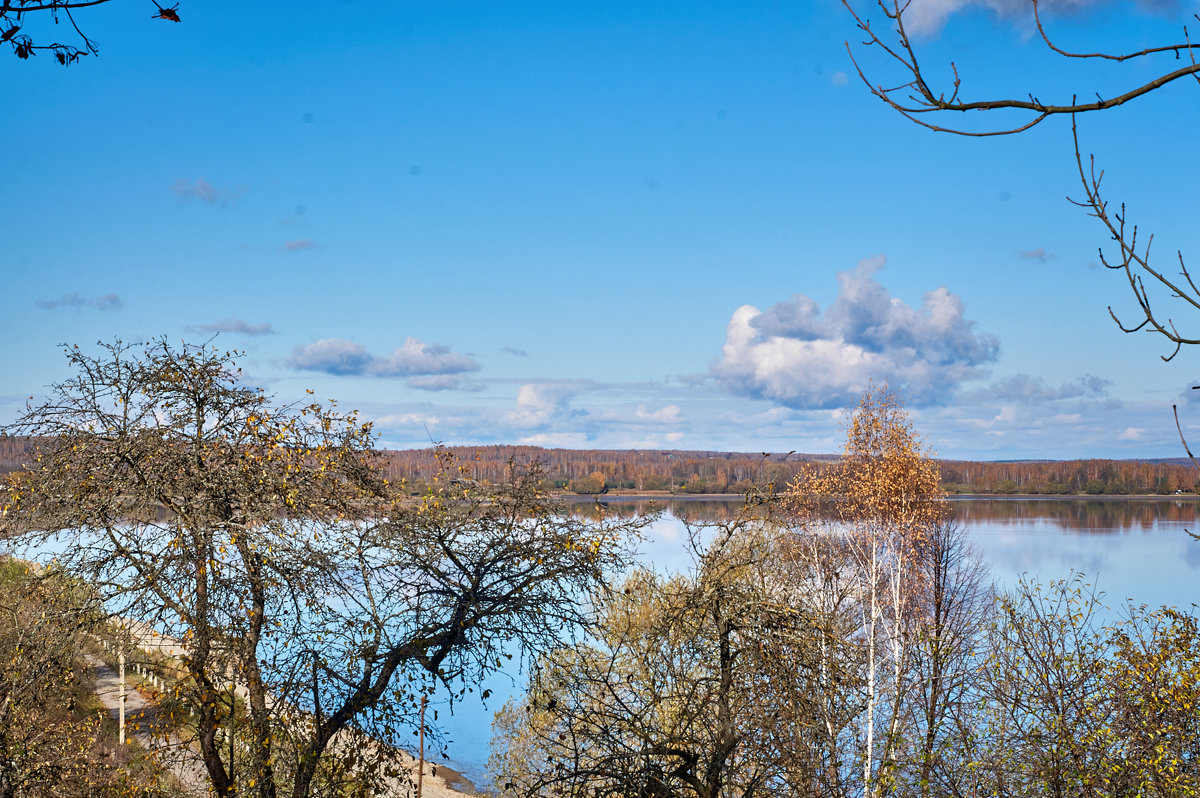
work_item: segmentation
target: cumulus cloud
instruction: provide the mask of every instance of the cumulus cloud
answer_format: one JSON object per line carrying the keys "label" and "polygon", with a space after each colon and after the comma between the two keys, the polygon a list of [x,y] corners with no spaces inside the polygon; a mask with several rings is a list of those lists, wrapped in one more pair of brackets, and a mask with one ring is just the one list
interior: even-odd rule
{"label": "cumulus cloud", "polygon": [[374,359],[371,368],[375,374],[386,376],[446,375],[478,370],[480,365],[468,356],[454,352],[444,345],[423,342],[416,338],[408,337],[402,346],[397,348],[388,356]]}
{"label": "cumulus cloud", "polygon": [[76,292],[71,292],[58,298],[52,299],[40,299],[36,301],[36,306],[44,310],[51,310],[65,308],[72,308],[79,309],[88,308],[103,311],[113,311],[118,310],[123,306],[123,302],[119,296],[113,293],[94,297],[86,297]]}
{"label": "cumulus cloud", "polygon": [[[905,15],[906,27],[910,32],[929,35],[939,31],[950,16],[963,10],[984,9],[1006,21],[1033,24],[1032,7],[1028,0],[912,0]],[[1039,0],[1039,7],[1044,19],[1048,15],[1068,16],[1090,14],[1104,6],[1112,5],[1111,0]],[[1157,14],[1169,13],[1180,8],[1179,0],[1136,0],[1135,5],[1139,10]]]}
{"label": "cumulus cloud", "polygon": [[245,335],[254,337],[275,334],[271,324],[267,323],[253,324],[240,319],[232,318],[225,318],[213,323],[189,326],[190,330],[201,333],[221,333]]}
{"label": "cumulus cloud", "polygon": [[191,181],[181,178],[171,187],[171,191],[182,201],[194,199],[214,207],[226,207],[246,192],[242,189],[234,191],[214,186],[201,177]]}
{"label": "cumulus cloud", "polygon": [[348,340],[335,339],[323,339],[302,347],[296,347],[286,362],[293,369],[321,372],[334,375],[361,375],[367,373],[373,359],[362,345]]}
{"label": "cumulus cloud", "polygon": [[771,400],[791,407],[813,409],[838,407],[852,403],[870,381],[889,383],[915,405],[945,402],[962,382],[985,376],[981,367],[997,358],[999,347],[996,337],[975,332],[975,323],[965,318],[963,301],[942,286],[925,294],[919,309],[893,297],[874,277],[885,263],[882,257],[861,261],[855,269],[838,273],[839,295],[825,311],[810,297],[798,294],[763,311],[748,304],[737,309],[729,322],[721,359],[710,366],[710,374],[722,387],[733,393]]}
{"label": "cumulus cloud", "polygon": [[1119,440],[1128,441],[1140,441],[1144,439],[1144,434],[1146,430],[1142,428],[1131,427],[1126,428],[1121,432],[1117,436]]}
{"label": "cumulus cloud", "polygon": [[293,253],[316,248],[317,244],[312,240],[308,238],[301,239],[285,242],[280,248],[287,252]]}
{"label": "cumulus cloud", "polygon": [[535,428],[547,426],[554,421],[587,414],[585,411],[573,411],[570,407],[570,399],[580,392],[581,387],[574,383],[532,383],[523,385],[519,388],[516,401],[516,407],[505,416],[506,421],[514,427],[523,428]]}
{"label": "cumulus cloud", "polygon": [[450,376],[478,370],[480,365],[468,356],[454,352],[444,345],[423,342],[410,336],[402,346],[385,356],[373,356],[362,345],[352,341],[337,338],[323,339],[302,347],[296,347],[286,362],[288,366],[298,370],[314,371],[335,375],[394,377],[408,377],[410,386],[428,390],[442,390],[459,385],[448,380],[432,381],[423,378],[435,376]]}

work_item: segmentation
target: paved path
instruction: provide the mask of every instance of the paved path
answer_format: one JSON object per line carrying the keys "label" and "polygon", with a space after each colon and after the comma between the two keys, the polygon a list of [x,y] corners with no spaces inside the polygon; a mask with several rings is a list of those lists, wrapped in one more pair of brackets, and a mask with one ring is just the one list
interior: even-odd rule
{"label": "paved path", "polygon": [[[131,685],[138,680],[126,669],[126,739],[133,738],[146,750],[153,753],[162,766],[173,776],[188,795],[202,796],[207,794],[207,773],[197,752],[189,748],[175,735],[167,734],[153,702],[144,694]],[[114,718],[119,718],[120,702],[120,685],[117,671],[96,658],[88,657],[94,675],[96,695]]]}
{"label": "paved path", "polygon": [[[127,738],[135,739],[145,750],[153,752],[157,759],[173,776],[188,795],[203,796],[207,794],[207,774],[198,752],[185,745],[174,734],[167,734],[152,699],[131,685],[138,680],[127,667],[126,721]],[[89,664],[94,672],[96,695],[114,718],[118,718],[120,705],[119,678],[118,672],[98,659],[89,657]],[[455,771],[426,762],[422,798],[468,798],[473,794],[455,791],[447,784],[446,775],[457,782]],[[407,796],[412,794],[407,778],[393,779],[385,789],[385,796]],[[417,766],[415,759],[406,753],[401,753],[415,786]],[[368,738],[357,744],[374,745],[374,741]]]}

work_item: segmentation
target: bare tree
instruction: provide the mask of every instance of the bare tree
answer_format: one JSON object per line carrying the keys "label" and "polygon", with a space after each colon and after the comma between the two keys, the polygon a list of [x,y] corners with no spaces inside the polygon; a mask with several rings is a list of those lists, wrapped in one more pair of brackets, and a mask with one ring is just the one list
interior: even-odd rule
{"label": "bare tree", "polygon": [[791,794],[842,798],[862,794],[862,720],[867,707],[865,688],[868,654],[862,631],[860,596],[854,553],[844,537],[822,524],[801,526],[782,520],[771,526],[769,534],[780,541],[780,553],[773,563],[789,606],[804,608],[808,624],[800,634],[776,640],[780,653],[767,661],[778,722],[776,733],[782,736],[784,778]]}
{"label": "bare tree", "polygon": [[1101,616],[1104,609],[1101,597],[1077,575],[1071,579],[1041,584],[1023,579],[1012,592],[998,598],[998,613],[981,673],[980,706],[972,733],[961,738],[978,794],[1037,794],[1055,796],[1104,796],[1113,737],[1104,731],[1111,726],[1111,693],[1106,675],[1107,644]]}
{"label": "bare tree", "polygon": [[992,593],[986,580],[988,572],[969,543],[965,529],[948,520],[930,529],[918,564],[925,592],[919,599],[919,612],[912,642],[914,680],[911,708],[913,735],[906,748],[907,778],[916,785],[916,795],[966,795],[957,754],[961,739],[971,732],[966,721],[970,714],[970,706],[976,695],[977,666],[991,612]]}
{"label": "bare tree", "polygon": [[744,519],[710,529],[716,536],[700,555],[695,573],[664,578],[643,570],[632,574],[617,593],[597,603],[595,634],[588,640],[552,651],[540,660],[524,697],[510,703],[497,715],[491,764],[498,784],[519,796],[618,796],[714,798],[787,794],[787,762],[792,759],[790,721],[799,714],[787,686],[809,672],[810,620],[778,589],[777,544],[760,526]]}
{"label": "bare tree", "polygon": [[[395,771],[393,747],[416,721],[419,695],[437,681],[457,690],[471,685],[512,656],[545,648],[585,617],[576,600],[602,583],[608,568],[623,564],[626,534],[639,523],[576,519],[557,512],[544,495],[538,468],[514,466],[505,484],[481,485],[449,457],[428,493],[414,502],[380,476],[369,425],[329,404],[275,406],[261,391],[241,384],[233,354],[207,346],[174,346],[161,339],[145,345],[107,344],[95,355],[68,348],[75,376],[53,387],[48,402],[31,407],[11,430],[43,438],[35,467],[11,476],[3,521],[32,542],[60,541],[62,565],[95,588],[116,617],[140,619],[185,649],[177,697],[196,714],[195,732],[213,790],[217,795],[302,796],[369,788]],[[232,712],[239,713],[233,728],[249,754],[218,744],[218,732]],[[244,706],[230,706],[235,688]]]}
{"label": "bare tree", "polygon": [[[59,64],[66,66],[76,62],[82,55],[98,55],[99,51],[95,42],[85,34],[76,22],[74,14],[77,10],[108,3],[113,0],[0,0],[0,43],[10,44],[16,57],[25,60],[41,51],[51,51]],[[38,20],[49,18],[57,25],[64,18],[78,37],[78,44],[72,44],[59,42],[40,43],[27,31],[32,29],[29,17]],[[151,0],[155,13],[150,18],[179,22],[178,3],[168,6],[161,5],[155,0]]]}
{"label": "bare tree", "polygon": [[[1200,333],[1188,330],[1194,320],[1183,327],[1154,303],[1155,289],[1162,291],[1188,314],[1200,311],[1200,290],[1191,277],[1182,253],[1177,251],[1178,273],[1151,260],[1152,235],[1139,238],[1138,226],[1129,222],[1124,205],[1113,209],[1100,191],[1103,172],[1097,169],[1094,156],[1082,157],[1076,118],[1127,104],[1185,78],[1200,82],[1200,62],[1196,61],[1199,44],[1192,43],[1186,25],[1177,41],[1124,52],[1077,52],[1058,45],[1051,37],[1042,18],[1039,0],[1028,0],[1040,40],[1053,53],[1067,60],[1102,62],[1125,67],[1132,76],[1127,86],[1106,98],[1093,88],[1079,88],[1055,100],[1042,99],[1026,87],[1014,87],[1010,94],[976,99],[967,97],[957,65],[951,61],[947,84],[939,85],[918,56],[918,51],[906,22],[911,0],[875,0],[874,11],[882,17],[882,24],[874,24],[869,14],[849,0],[843,0],[864,37],[860,49],[882,54],[880,71],[889,74],[883,81],[872,75],[848,41],[847,48],[860,78],[871,93],[907,119],[932,131],[974,137],[1020,134],[1055,116],[1071,117],[1075,158],[1083,192],[1082,199],[1071,201],[1096,218],[1115,244],[1117,254],[1109,256],[1100,248],[1101,263],[1123,275],[1139,307],[1132,321],[1122,320],[1110,305],[1109,314],[1124,332],[1147,330],[1164,337],[1173,347],[1162,359],[1171,360],[1182,346],[1200,344]],[[964,117],[979,117],[982,125],[971,127]]]}

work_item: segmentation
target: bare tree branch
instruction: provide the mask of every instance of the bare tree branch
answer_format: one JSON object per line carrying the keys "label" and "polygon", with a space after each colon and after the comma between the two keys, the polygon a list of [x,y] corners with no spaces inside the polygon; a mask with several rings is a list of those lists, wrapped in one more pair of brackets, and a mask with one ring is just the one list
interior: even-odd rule
{"label": "bare tree branch", "polygon": [[[1044,102],[1032,95],[1025,99],[1010,97],[968,101],[960,98],[962,80],[953,61],[950,66],[954,76],[949,91],[935,89],[928,82],[904,23],[904,15],[909,3],[896,0],[876,0],[876,4],[893,26],[895,44],[889,44],[854,7],[849,0],[841,1],[855,19],[857,26],[867,37],[860,46],[880,48],[898,66],[905,78],[900,84],[889,87],[868,78],[848,41],[845,45],[859,77],[870,92],[910,121],[934,131],[973,137],[1008,135],[1028,130],[1051,116],[1070,115],[1105,110],[1122,105],[1159,89],[1181,78],[1190,76],[1200,81],[1200,66],[1194,59],[1195,45],[1191,44],[1186,31],[1183,43],[1150,48],[1126,54],[1072,53],[1054,46],[1037,16],[1038,30],[1048,47],[1063,57],[1078,59],[1101,58],[1121,62],[1170,53],[1176,56],[1182,51],[1189,54],[1190,62],[1184,66],[1164,73],[1108,99],[1098,97],[1095,102],[1077,103],[1078,92],[1069,103]],[[996,111],[1005,109],[1027,113],[1029,118],[1023,124],[980,130],[972,130],[959,126],[933,123],[920,118],[926,114]],[[1036,13],[1038,0],[1030,0]]]}
{"label": "bare tree branch", "polygon": [[[60,65],[66,66],[76,62],[81,57],[87,55],[98,55],[99,51],[94,41],[86,35],[76,21],[71,11],[104,4],[112,0],[0,0],[0,44],[10,43],[17,58],[25,60],[40,51],[51,51]],[[60,42],[39,43],[25,30],[28,22],[26,15],[47,16],[57,22],[59,12],[64,14],[79,37],[82,46]],[[158,12],[152,18],[180,22],[176,6],[166,7],[153,3]]]}
{"label": "bare tree branch", "polygon": [[[862,47],[880,49],[903,76],[903,81],[890,87],[869,78],[849,42],[845,44],[859,77],[870,92],[911,122],[934,131],[974,137],[1011,135],[1024,132],[1053,116],[1070,115],[1075,160],[1084,198],[1068,200],[1098,220],[1118,247],[1117,257],[1110,259],[1101,248],[1099,258],[1106,268],[1123,273],[1140,311],[1132,321],[1123,318],[1110,304],[1108,313],[1121,330],[1128,333],[1143,331],[1156,333],[1175,346],[1162,359],[1170,362],[1184,346],[1200,344],[1200,333],[1192,333],[1158,308],[1153,297],[1157,286],[1191,313],[1200,312],[1200,288],[1192,277],[1181,252],[1177,252],[1179,274],[1169,274],[1151,263],[1152,234],[1139,243],[1139,227],[1127,223],[1126,206],[1112,212],[1101,193],[1102,171],[1098,171],[1092,155],[1085,166],[1079,143],[1078,115],[1111,109],[1156,91],[1181,78],[1190,76],[1200,84],[1200,64],[1196,56],[1200,45],[1193,44],[1185,26],[1182,41],[1128,52],[1075,52],[1055,44],[1045,26],[1037,0],[1029,0],[1039,36],[1049,50],[1065,59],[1139,63],[1170,54],[1177,61],[1186,53],[1186,63],[1108,99],[1098,96],[1095,102],[1078,102],[1079,93],[1073,94],[1069,102],[1048,103],[1031,94],[975,101],[961,99],[962,78],[954,61],[950,65],[954,80],[946,90],[935,89],[927,79],[904,22],[909,3],[898,0],[875,0],[875,4],[889,22],[891,34],[886,41],[849,0],[841,0],[865,36]],[[956,113],[995,111],[1024,112],[1024,121],[1016,125],[1001,125],[979,130],[929,120]]]}

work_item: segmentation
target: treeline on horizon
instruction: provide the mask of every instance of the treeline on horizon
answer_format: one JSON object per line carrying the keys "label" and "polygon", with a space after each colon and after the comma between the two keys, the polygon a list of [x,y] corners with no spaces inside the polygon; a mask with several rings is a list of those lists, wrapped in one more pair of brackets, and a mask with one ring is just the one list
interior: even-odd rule
{"label": "treeline on horizon", "polygon": [[[837,454],[761,453],[669,450],[587,450],[495,445],[446,448],[469,467],[472,478],[490,481],[504,480],[510,462],[525,463],[538,460],[554,488],[585,494],[630,491],[664,492],[674,494],[743,494],[755,486],[773,483],[781,488],[805,472],[837,461]],[[986,462],[937,460],[942,488],[949,493],[1060,495],[1118,495],[1195,493],[1200,482],[1200,474],[1187,460],[1169,461],[1090,459],[1086,460]],[[385,451],[389,479],[405,479],[418,488],[438,470],[435,448]]]}
{"label": "treeline on horizon", "polygon": [[[603,450],[563,449],[521,445],[445,446],[468,469],[470,478],[495,483],[505,480],[511,463],[540,462],[551,488],[588,495],[628,491],[680,494],[742,494],[760,484],[786,485],[806,471],[838,460],[838,455],[821,454],[663,450]],[[1052,461],[937,461],[943,489],[952,494],[1117,495],[1196,493],[1200,475],[1189,461],[1181,458],[1174,460],[1121,460],[1099,459]],[[422,492],[440,468],[435,447],[407,450],[383,450],[385,476],[394,481],[405,480],[415,492]],[[0,437],[0,474],[20,470],[32,464],[37,441],[23,436]]]}

